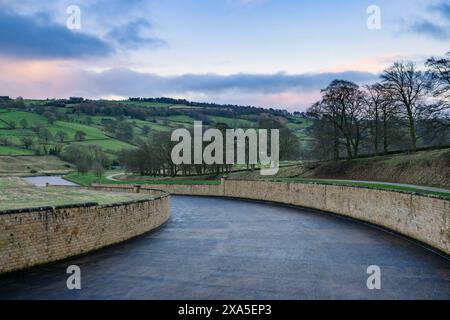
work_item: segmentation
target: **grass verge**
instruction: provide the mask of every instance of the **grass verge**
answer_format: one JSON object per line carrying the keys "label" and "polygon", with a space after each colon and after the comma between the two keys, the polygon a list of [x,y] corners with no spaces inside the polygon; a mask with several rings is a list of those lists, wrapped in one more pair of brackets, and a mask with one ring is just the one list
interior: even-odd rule
{"label": "grass verge", "polygon": [[74,205],[78,205],[86,203],[96,203],[100,205],[119,203],[137,200],[153,199],[152,195],[144,194],[120,193],[113,192],[84,190],[80,188],[65,188],[55,187],[39,188],[28,185],[18,178],[0,178],[0,211],[30,208],[35,208],[53,206]]}
{"label": "grass verge", "polygon": [[95,183],[106,184],[171,184],[169,185],[176,184],[201,185],[213,185],[220,184],[220,180],[201,180],[189,179],[185,180],[179,179],[172,179],[168,178],[154,179],[130,180],[125,180],[115,181],[107,179],[105,176],[99,177],[92,173],[82,174],[76,172],[72,172],[65,176],[65,179],[83,186],[89,186]]}
{"label": "grass verge", "polygon": [[[100,178],[91,173],[85,174],[81,174],[74,172],[65,176],[65,179],[84,186],[89,186],[94,183],[107,184],[163,184],[174,185],[178,184],[195,185],[216,185],[220,184],[220,180],[215,180],[175,179],[154,179],[132,180],[126,180],[114,181],[110,180],[105,177]],[[278,178],[276,179],[264,179],[260,181],[296,182],[317,183],[319,184],[335,185],[361,187],[384,190],[397,191],[438,196],[450,199],[450,193],[433,191],[410,186],[399,186],[380,183],[351,182],[316,179],[292,178]]]}
{"label": "grass verge", "polygon": [[397,191],[401,191],[405,192],[422,194],[431,195],[448,198],[450,199],[450,193],[444,192],[440,192],[418,188],[417,187],[401,186],[380,183],[374,182],[375,183],[357,182],[350,181],[348,182],[343,181],[325,180],[320,179],[288,178],[281,178],[277,179],[270,179],[270,181],[291,182],[302,182],[324,184],[329,185],[346,186],[363,187],[367,188],[384,190]]}

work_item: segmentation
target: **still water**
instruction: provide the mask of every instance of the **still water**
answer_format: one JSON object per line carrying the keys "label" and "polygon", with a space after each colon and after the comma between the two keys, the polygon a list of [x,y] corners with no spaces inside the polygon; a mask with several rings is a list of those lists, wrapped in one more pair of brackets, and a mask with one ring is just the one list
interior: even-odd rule
{"label": "still water", "polygon": [[33,177],[27,177],[23,179],[27,181],[35,186],[40,187],[44,187],[48,183],[49,185],[66,186],[76,186],[76,184],[64,179],[63,176],[37,176]]}

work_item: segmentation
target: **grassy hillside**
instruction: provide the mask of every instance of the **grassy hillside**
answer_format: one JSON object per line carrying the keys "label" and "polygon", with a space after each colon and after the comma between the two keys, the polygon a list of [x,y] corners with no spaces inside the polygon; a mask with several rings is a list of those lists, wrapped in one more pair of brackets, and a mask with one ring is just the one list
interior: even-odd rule
{"label": "grassy hillside", "polygon": [[59,173],[64,173],[73,170],[73,166],[70,164],[60,160],[58,157],[54,156],[0,156],[0,176],[21,175],[33,175]]}
{"label": "grassy hillside", "polygon": [[34,154],[34,151],[32,150],[28,150],[20,147],[10,146],[0,145],[0,155],[30,155]]}
{"label": "grassy hillside", "polygon": [[[42,151],[44,145],[39,135],[39,128],[47,128],[51,135],[50,140],[46,145],[47,149],[57,146],[63,148],[70,144],[99,145],[113,160],[120,150],[134,147],[140,139],[145,139],[155,132],[170,131],[180,127],[192,128],[194,121],[202,121],[207,125],[214,125],[222,123],[234,128],[239,127],[246,128],[255,127],[261,117],[271,117],[278,120],[289,128],[300,138],[308,140],[306,129],[311,125],[310,121],[299,116],[290,115],[282,116],[279,111],[274,111],[236,106],[236,110],[231,106],[197,106],[190,104],[141,101],[86,101],[77,103],[67,100],[25,100],[17,102],[11,100],[7,103],[0,104],[0,155],[32,155]],[[118,132],[117,126],[126,125],[131,126],[132,135]],[[32,146],[26,146],[24,141],[26,138],[34,140]],[[81,139],[76,137],[77,132],[83,132],[85,136]],[[65,135],[63,139],[58,138],[61,134]],[[115,128],[111,129],[112,123]],[[102,112],[97,111],[102,108]]]}
{"label": "grassy hillside", "polygon": [[[316,162],[306,163],[296,166],[281,168],[279,172],[275,178],[289,178],[293,179],[297,178],[310,179],[338,179],[353,180],[376,181],[400,183],[450,188],[450,148],[441,150],[423,151],[410,154],[401,154],[358,159],[350,161],[326,162]],[[261,179],[259,172],[242,172],[230,174],[231,178],[244,179]]]}
{"label": "grassy hillside", "polygon": [[[0,147],[0,155],[26,155],[33,154],[33,147],[27,150],[24,146],[22,141],[25,136],[34,140],[34,148],[38,143],[39,139],[36,132],[32,131],[34,127],[39,126],[47,128],[54,138],[50,143],[50,145],[58,143],[58,144],[67,145],[72,143],[93,144],[99,145],[107,152],[112,153],[120,149],[133,147],[132,145],[123,141],[110,137],[106,134],[102,125],[100,125],[99,120],[94,118],[91,125],[84,124],[76,122],[58,121],[51,123],[43,116],[35,113],[15,110],[8,110],[0,113],[0,123],[4,125],[0,129],[0,143],[4,143]],[[83,141],[76,141],[75,134],[79,131],[86,133]],[[59,141],[56,137],[59,132],[64,132],[66,136],[63,142]],[[25,127],[20,124],[25,120],[27,124]],[[85,122],[87,117],[77,120]]]}

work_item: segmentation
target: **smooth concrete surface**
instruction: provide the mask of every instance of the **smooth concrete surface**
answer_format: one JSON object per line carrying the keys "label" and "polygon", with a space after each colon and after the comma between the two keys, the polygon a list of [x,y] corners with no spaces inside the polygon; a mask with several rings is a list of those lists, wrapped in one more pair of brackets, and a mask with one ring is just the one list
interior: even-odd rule
{"label": "smooth concrete surface", "polygon": [[[236,198],[261,201],[267,201],[330,212],[380,226],[421,242],[445,254],[450,256],[450,199],[442,197],[423,195],[413,193],[392,191],[360,187],[332,185],[300,182],[283,182],[252,180],[234,180],[222,179],[220,184],[202,184],[198,185],[184,184],[150,184],[141,186],[145,188],[164,190],[172,195],[213,196]],[[111,185],[108,189],[120,189],[134,187],[131,185]],[[94,185],[100,188],[105,188],[105,185]]]}
{"label": "smooth concrete surface", "polygon": [[[172,217],[167,223],[157,230],[135,239],[80,257],[0,277],[0,298],[5,299],[450,299],[450,261],[400,237],[360,223],[331,215],[278,205],[229,199],[181,196],[174,196],[172,200]],[[66,288],[66,268],[70,265],[81,266],[81,290],[71,291]],[[369,265],[378,265],[381,269],[381,290],[368,290],[366,284],[368,276],[367,269]]]}

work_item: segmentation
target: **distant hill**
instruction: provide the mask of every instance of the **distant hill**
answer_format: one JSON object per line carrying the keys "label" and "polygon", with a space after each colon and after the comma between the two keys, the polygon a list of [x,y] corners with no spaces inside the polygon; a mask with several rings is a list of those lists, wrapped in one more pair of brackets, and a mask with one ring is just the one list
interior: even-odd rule
{"label": "distant hill", "polygon": [[56,154],[69,144],[89,144],[98,145],[114,159],[118,151],[127,148],[133,148],[140,140],[151,136],[152,132],[176,129],[182,127],[189,128],[193,126],[194,121],[201,121],[208,126],[213,126],[220,123],[232,128],[247,128],[256,127],[260,119],[268,117],[286,126],[299,138],[308,141],[307,129],[313,122],[300,113],[292,114],[284,110],[266,109],[249,106],[222,105],[206,103],[198,103],[185,100],[178,100],[167,98],[131,98],[125,101],[91,100],[84,100],[82,97],[58,100],[40,100],[4,99],[0,101],[0,155],[40,155],[45,153]]}

